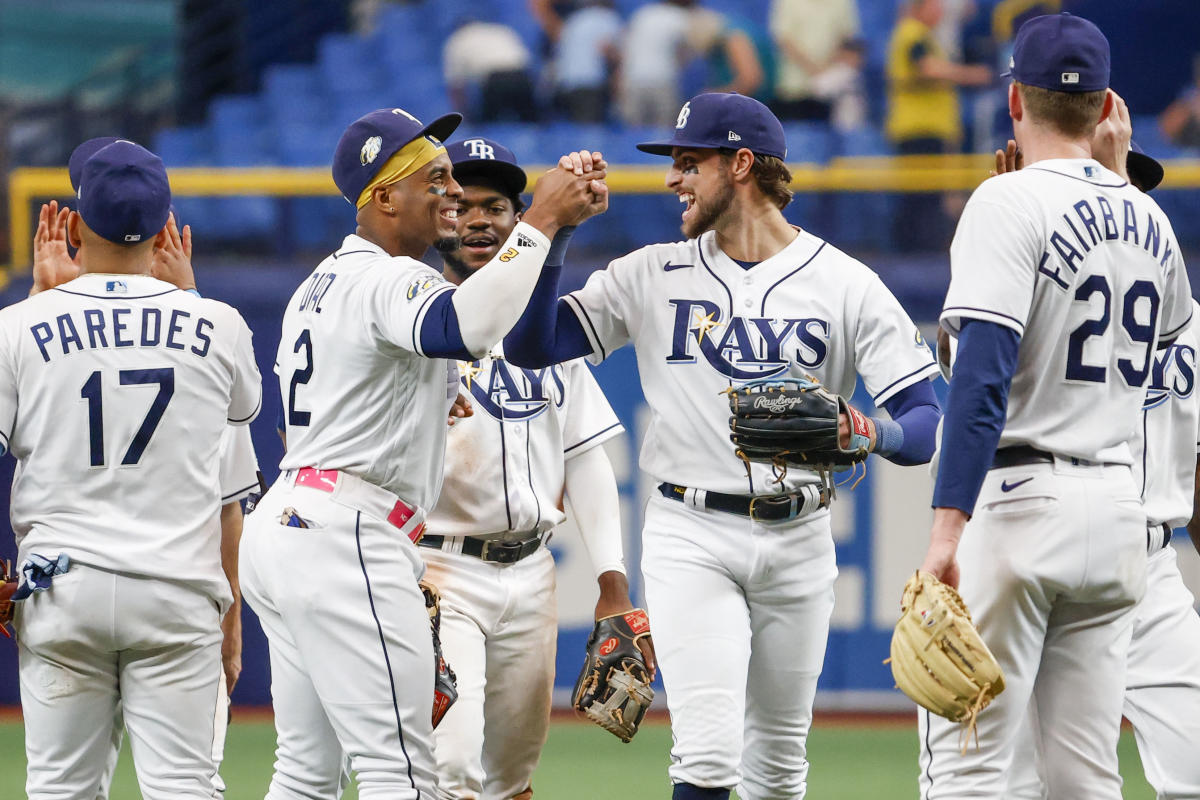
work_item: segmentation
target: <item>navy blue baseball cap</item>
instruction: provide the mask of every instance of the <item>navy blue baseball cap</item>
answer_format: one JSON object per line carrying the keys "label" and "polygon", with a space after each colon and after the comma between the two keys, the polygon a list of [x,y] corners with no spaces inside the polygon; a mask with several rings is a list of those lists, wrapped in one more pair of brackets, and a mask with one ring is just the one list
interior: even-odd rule
{"label": "navy blue baseball cap", "polygon": [[493,140],[482,137],[474,137],[455,142],[447,145],[447,152],[452,163],[454,177],[460,183],[469,182],[474,176],[496,181],[507,195],[518,196],[526,189],[527,175],[519,165],[514,153],[506,147]]}
{"label": "navy blue baseball cap", "polygon": [[160,158],[139,145],[123,140],[119,140],[96,151],[81,167],[77,192],[79,212],[89,228],[108,241],[123,244],[143,242],[156,235],[166,224],[171,202],[171,194],[166,170]]}
{"label": "navy blue baseball cap", "polygon": [[79,188],[80,177],[84,163],[101,149],[122,139],[112,136],[106,136],[89,139],[77,146],[70,155],[68,166],[69,175],[72,189],[77,192]]}
{"label": "navy blue baseball cap", "polygon": [[1131,150],[1127,153],[1126,170],[1132,182],[1144,192],[1149,192],[1160,184],[1164,176],[1164,168],[1157,160],[1146,154],[1135,142],[1131,142]]}
{"label": "navy blue baseball cap", "polygon": [[765,105],[753,98],[735,93],[701,93],[684,104],[678,115],[675,130],[671,139],[638,144],[637,149],[652,154],[669,156],[673,148],[747,148],[756,154],[784,159],[787,152],[785,136],[781,123]]}
{"label": "navy blue baseball cap", "polygon": [[344,131],[336,147],[332,165],[332,173],[335,184],[345,199],[353,205],[362,192],[392,155],[409,143],[423,136],[431,137],[441,143],[452,134],[462,120],[462,115],[457,113],[447,114],[426,125],[403,109],[392,108],[373,111],[359,118]]}
{"label": "navy blue baseball cap", "polygon": [[1110,73],[1110,50],[1108,40],[1096,25],[1085,19],[1065,13],[1039,16],[1026,21],[1016,34],[1008,75],[1020,83],[1053,91],[1076,93],[1100,91],[1108,88]]}

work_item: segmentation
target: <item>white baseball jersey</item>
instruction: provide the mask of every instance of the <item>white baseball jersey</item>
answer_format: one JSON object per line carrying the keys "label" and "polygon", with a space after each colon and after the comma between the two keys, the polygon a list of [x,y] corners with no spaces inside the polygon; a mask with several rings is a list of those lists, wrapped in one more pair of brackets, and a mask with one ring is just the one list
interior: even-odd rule
{"label": "white baseball jersey", "polygon": [[939,373],[931,353],[913,322],[874,271],[804,230],[782,251],[746,271],[722,252],[712,231],[687,242],[651,245],[619,259],[592,275],[583,288],[566,296],[591,341],[595,363],[630,341],[635,345],[640,375],[652,416],[641,452],[641,467],[656,479],[711,491],[744,494],[767,494],[786,491],[817,479],[803,470],[791,470],[783,483],[776,483],[770,465],[751,464],[749,474],[729,441],[729,409],[723,391],[757,379],[814,376],[832,391],[848,397],[854,392],[857,371],[878,406],[908,386]]}
{"label": "white baseball jersey", "polygon": [[476,362],[460,362],[461,386],[473,404],[474,416],[458,420],[448,433],[442,495],[426,523],[430,534],[502,539],[507,532],[547,531],[565,520],[563,508],[565,461],[590,449],[621,433],[622,427],[583,360],[576,360],[537,370],[518,368],[504,360],[500,344],[486,357]]}
{"label": "white baseball jersey", "polygon": [[956,335],[965,319],[981,319],[1009,327],[1021,335],[1017,368],[1008,397],[1007,418],[999,447],[1026,444],[1061,455],[1099,461],[1130,463],[1129,440],[1152,373],[1156,342],[1179,335],[1191,317],[1190,289],[1177,241],[1167,218],[1152,199],[1091,159],[1043,160],[1022,170],[989,178],[972,196],[959,223],[951,250],[952,277],[940,322]]}
{"label": "white baseball jersey", "polygon": [[219,443],[228,424],[246,425],[260,410],[261,384],[248,328],[236,310],[215,300],[202,299],[148,276],[89,274],[0,310],[0,439],[20,462],[12,489],[10,515],[22,560],[31,552],[52,556],[64,551],[78,562],[110,570],[194,583],[217,599],[231,599],[219,556]]}
{"label": "white baseball jersey", "polygon": [[[1200,325],[1190,325],[1170,347],[1157,352],[1143,407],[1141,428],[1131,443],[1135,483],[1141,489],[1148,522],[1152,524],[1167,523],[1173,528],[1185,525],[1192,516],[1196,464],[1195,451],[1200,451],[1200,395],[1196,390],[1197,353],[1200,349]],[[1190,432],[1196,432],[1197,448],[1182,447],[1180,439]],[[1193,314],[1200,310],[1200,305],[1193,301]]]}
{"label": "white baseball jersey", "polygon": [[284,470],[307,467],[345,471],[396,494],[406,502],[427,509],[436,499],[441,483],[446,431],[448,365],[445,359],[425,358],[420,348],[420,327],[431,300],[454,286],[426,264],[408,257],[391,257],[377,245],[351,234],[337,251],[325,259],[291,297],[285,312],[276,366],[284,406],[288,447],[279,467]]}
{"label": "white baseball jersey", "polygon": [[248,426],[228,426],[222,438],[220,446],[220,465],[219,476],[221,491],[221,503],[226,504],[243,499],[259,487],[258,474],[259,467]]}

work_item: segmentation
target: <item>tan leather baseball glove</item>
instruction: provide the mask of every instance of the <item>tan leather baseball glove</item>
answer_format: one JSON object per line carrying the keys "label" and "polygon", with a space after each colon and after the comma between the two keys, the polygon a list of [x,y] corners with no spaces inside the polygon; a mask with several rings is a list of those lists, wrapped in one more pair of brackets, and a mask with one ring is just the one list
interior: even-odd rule
{"label": "tan leather baseball glove", "polygon": [[953,721],[964,723],[963,752],[970,738],[978,715],[1004,688],[1004,677],[1001,667],[980,636],[963,601],[956,590],[929,573],[918,571],[906,583],[902,599],[901,616],[895,627],[891,643],[889,661],[897,687],[923,708]]}

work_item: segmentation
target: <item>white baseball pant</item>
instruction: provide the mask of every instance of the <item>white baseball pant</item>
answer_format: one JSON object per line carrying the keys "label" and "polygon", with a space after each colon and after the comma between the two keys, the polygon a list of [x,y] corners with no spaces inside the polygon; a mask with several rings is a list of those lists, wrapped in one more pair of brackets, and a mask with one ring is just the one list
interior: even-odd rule
{"label": "white baseball pant", "polygon": [[31,799],[96,797],[112,751],[114,714],[121,705],[142,795],[149,800],[176,798],[216,798],[212,752],[215,710],[219,700],[221,675],[219,609],[214,599],[183,583],[111,572],[73,562],[69,572],[55,577],[49,590],[35,594],[17,605],[15,622],[18,633],[21,693],[28,763],[27,794]]}
{"label": "white baseball pant", "polygon": [[1121,798],[1116,752],[1124,691],[1125,660],[1133,630],[1135,605],[1145,590],[1146,521],[1128,466],[1073,465],[1068,459],[990,470],[959,547],[960,591],[984,639],[1004,670],[1006,688],[978,718],[978,743],[960,755],[961,725],[921,711],[920,785],[922,799],[958,798],[1007,798],[1009,774],[1020,737],[1026,735],[1026,718],[1032,698],[1037,707],[1036,746],[1042,750],[1048,798]]}
{"label": "white baseball pant", "polygon": [[547,736],[554,683],[557,624],[555,563],[549,549],[543,548],[519,562],[507,565],[485,562],[471,556],[420,547],[427,566],[425,578],[441,591],[441,639],[444,657],[457,676],[459,696],[434,733],[438,772],[439,797],[445,800],[509,800],[529,787]]}
{"label": "white baseball pant", "polygon": [[647,504],[643,537],[642,567],[648,610],[670,711],[674,740],[669,774],[672,782],[704,787],[735,787],[742,800],[799,800],[805,796],[808,767],[806,745],[818,677],[823,664],[837,572],[828,511],[785,524],[765,524],[722,512],[695,509],[656,495]]}
{"label": "white baseball pant", "polygon": [[[1127,665],[1124,715],[1132,722],[1146,779],[1155,788],[1158,800],[1200,800],[1200,760],[1196,756],[1196,746],[1200,741],[1200,618],[1194,608],[1195,599],[1182,580],[1174,547],[1166,546],[1151,554],[1148,561],[1146,593],[1138,604]],[[1024,737],[1013,765],[1009,797],[1025,800],[1044,800],[1045,794],[1039,773],[1040,757],[1031,738]]]}
{"label": "white baseball pant", "polygon": [[[333,500],[333,496],[280,479],[246,518],[239,559],[242,592],[268,635],[277,741],[275,770],[267,800],[336,798],[342,789],[343,751],[349,759],[362,800],[431,800],[436,797],[431,724],[434,672],[432,641],[423,596],[416,583],[424,569],[415,547],[396,527]],[[285,508],[292,508],[309,528],[290,527],[280,523]]]}

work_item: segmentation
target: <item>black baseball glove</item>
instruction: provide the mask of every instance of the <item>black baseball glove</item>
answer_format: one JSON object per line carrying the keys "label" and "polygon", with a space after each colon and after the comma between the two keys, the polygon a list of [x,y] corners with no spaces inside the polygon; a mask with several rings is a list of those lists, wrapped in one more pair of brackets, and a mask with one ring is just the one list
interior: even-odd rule
{"label": "black baseball glove", "polygon": [[[868,454],[870,430],[866,417],[847,403],[845,399],[829,391],[813,379],[776,379],[750,383],[729,390],[731,440],[735,446],[737,455],[745,461],[767,463],[784,468],[790,465],[821,471],[845,469],[865,460]],[[839,413],[846,413],[851,427],[850,447],[844,448],[839,443]]]}
{"label": "black baseball glove", "polygon": [[443,656],[440,640],[440,593],[434,585],[422,580],[419,584],[425,599],[425,603],[430,619],[435,661],[435,671],[434,696],[432,710],[432,724],[435,729],[458,697],[456,676]]}
{"label": "black baseball glove", "polygon": [[639,639],[650,636],[648,617],[643,609],[634,609],[598,620],[588,642],[586,660],[573,692],[573,705],[576,710],[627,743],[633,738],[654,696],[646,663],[638,644]]}

